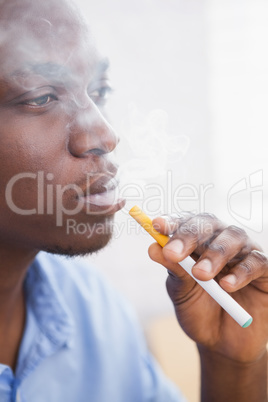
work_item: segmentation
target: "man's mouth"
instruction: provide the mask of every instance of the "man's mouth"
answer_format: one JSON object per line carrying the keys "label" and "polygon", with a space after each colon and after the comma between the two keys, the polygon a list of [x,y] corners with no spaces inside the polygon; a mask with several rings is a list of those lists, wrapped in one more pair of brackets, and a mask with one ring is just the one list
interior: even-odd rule
{"label": "man's mouth", "polygon": [[122,208],[125,204],[125,200],[120,196],[119,192],[118,179],[114,177],[108,177],[103,175],[98,178],[86,188],[81,196],[79,196],[79,201],[83,203],[88,213],[92,213],[112,214],[116,212]]}

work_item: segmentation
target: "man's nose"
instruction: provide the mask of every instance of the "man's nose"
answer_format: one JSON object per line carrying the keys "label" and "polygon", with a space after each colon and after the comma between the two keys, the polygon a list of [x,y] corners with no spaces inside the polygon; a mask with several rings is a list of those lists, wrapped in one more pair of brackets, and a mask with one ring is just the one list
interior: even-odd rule
{"label": "man's nose", "polygon": [[111,126],[95,105],[91,104],[86,108],[79,108],[73,116],[73,120],[69,126],[69,139],[68,148],[70,153],[76,157],[85,157],[90,154],[100,155],[112,152],[119,142],[119,138]]}

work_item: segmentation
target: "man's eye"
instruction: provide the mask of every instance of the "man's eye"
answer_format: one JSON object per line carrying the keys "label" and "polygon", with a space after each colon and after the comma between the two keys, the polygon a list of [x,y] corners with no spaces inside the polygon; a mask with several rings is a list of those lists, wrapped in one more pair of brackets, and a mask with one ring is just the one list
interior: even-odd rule
{"label": "man's eye", "polygon": [[25,105],[34,106],[43,106],[48,104],[55,100],[57,100],[56,96],[51,94],[47,94],[49,95],[44,95],[37,98],[33,99],[23,102]]}
{"label": "man's eye", "polygon": [[89,93],[89,95],[92,100],[95,104],[99,106],[103,106],[112,90],[110,86],[103,86],[103,87],[96,89],[93,91]]}

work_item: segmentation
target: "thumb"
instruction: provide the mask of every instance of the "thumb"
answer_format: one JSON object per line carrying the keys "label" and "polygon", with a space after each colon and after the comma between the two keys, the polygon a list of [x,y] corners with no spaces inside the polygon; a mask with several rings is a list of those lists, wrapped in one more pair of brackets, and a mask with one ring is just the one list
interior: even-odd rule
{"label": "thumb", "polygon": [[154,243],[149,247],[148,251],[149,257],[154,261],[162,265],[166,268],[168,269],[169,273],[176,276],[177,278],[182,279],[186,281],[191,281],[195,282],[191,277],[178,263],[174,262],[167,258],[163,251],[163,249],[158,243]]}

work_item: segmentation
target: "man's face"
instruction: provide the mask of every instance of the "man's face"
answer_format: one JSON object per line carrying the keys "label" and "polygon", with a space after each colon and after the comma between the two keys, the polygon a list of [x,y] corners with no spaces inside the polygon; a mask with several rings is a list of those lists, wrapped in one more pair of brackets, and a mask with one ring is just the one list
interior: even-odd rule
{"label": "man's face", "polygon": [[100,58],[93,45],[86,25],[80,21],[78,13],[68,4],[63,1],[49,1],[6,0],[0,11],[0,193],[0,234],[1,244],[8,243],[24,248],[71,254],[91,252],[104,246],[111,237],[113,216],[123,205],[123,201],[118,199],[115,193],[117,169],[111,159],[111,153],[116,146],[118,139],[101,112],[106,94],[109,89],[106,74],[107,63]]}

